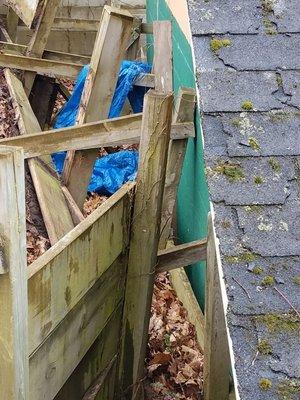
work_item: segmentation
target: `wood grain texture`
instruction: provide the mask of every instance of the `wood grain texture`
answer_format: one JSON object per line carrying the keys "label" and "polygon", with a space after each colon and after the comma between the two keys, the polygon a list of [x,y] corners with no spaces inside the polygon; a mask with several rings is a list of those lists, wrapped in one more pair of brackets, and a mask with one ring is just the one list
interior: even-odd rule
{"label": "wood grain texture", "polygon": [[224,306],[221,291],[221,278],[219,272],[216,251],[216,245],[217,247],[211,214],[209,214],[208,221],[207,267],[206,280],[206,295],[205,318],[204,359],[204,400],[228,400],[229,392],[230,359],[225,319]]}
{"label": "wood grain texture", "polygon": [[[85,122],[92,122],[108,117],[110,106],[117,82],[120,65],[124,57],[129,40],[133,24],[133,18],[130,13],[105,6],[103,12],[91,60],[89,73],[85,83],[77,118],[77,124],[79,125]],[[97,154],[88,156],[83,152],[69,152],[65,162],[63,173],[63,179],[74,199],[80,208],[82,208],[93,167]],[[81,176],[80,182],[78,182],[77,176]]]}
{"label": "wood grain texture", "polygon": [[67,315],[70,311],[123,251],[128,239],[128,223],[130,208],[130,193],[135,184],[129,183],[123,187],[89,216],[37,260],[28,267],[29,278],[29,349],[31,354],[58,325]]}
{"label": "wood grain texture", "polygon": [[[84,56],[82,55],[63,52],[50,50],[45,49],[42,58],[45,59],[64,62],[65,63],[69,63],[78,64],[82,66],[89,63],[91,57]],[[25,55],[27,51],[28,46],[23,44],[11,43],[0,41],[0,48],[4,53],[8,54]]]}
{"label": "wood grain texture", "polygon": [[173,96],[150,91],[145,97],[140,148],[140,156],[130,244],[124,315],[124,338],[122,359],[123,379],[123,390],[128,392],[128,398],[140,399],[142,387],[140,380],[144,375],[144,363],[148,334],[148,328],[152,295],[153,291],[154,279],[160,228],[160,217],[165,176],[165,170],[167,159],[167,153],[170,135]]}
{"label": "wood grain texture", "polygon": [[[55,400],[64,400],[68,399],[77,400],[81,400],[88,389],[103,372],[117,353],[118,354],[122,314],[122,305],[121,303],[111,316],[108,322],[80,363],[69,378],[55,398]],[[114,390],[115,378],[114,372],[113,370],[105,380],[102,388],[102,392],[108,388],[108,387]],[[104,398],[104,400],[112,400],[109,398]]]}
{"label": "wood grain texture", "polygon": [[164,250],[160,250],[158,253],[156,269],[157,273],[169,271],[176,268],[185,267],[197,263],[197,262],[206,260],[207,252],[207,239],[192,242],[171,247]]}
{"label": "wood grain texture", "polygon": [[28,337],[27,323],[28,317],[27,283],[26,274],[26,238],[25,215],[25,183],[23,154],[21,149],[5,147],[0,146],[0,260],[0,319],[1,323],[0,338],[0,396],[1,400],[28,400],[29,377],[28,372],[28,349],[27,345]]}
{"label": "wood grain texture", "polygon": [[[179,185],[187,143],[187,139],[183,139],[181,140],[171,140],[169,145],[167,166],[166,173],[166,181],[164,190],[161,226],[160,249],[164,249],[171,234],[172,223],[174,219],[176,211],[175,209],[178,185]],[[175,109],[173,113],[173,123],[194,122],[194,114],[196,94],[194,89],[188,88],[180,88],[175,105]]]}
{"label": "wood grain texture", "polygon": [[27,25],[30,29],[37,13],[40,0],[7,0],[6,3],[8,5],[12,8],[26,25]]}
{"label": "wood grain texture", "polygon": [[[100,147],[115,146],[119,146],[127,144],[134,144],[139,143],[140,139],[141,125],[142,121],[141,114],[133,114],[133,115],[76,126],[30,134],[12,138],[0,139],[0,144],[5,145],[22,147],[24,151],[24,158],[30,158],[62,151],[80,149],[96,149]],[[171,137],[175,140],[180,140],[183,138],[194,136],[194,127],[192,123],[178,123],[171,126]]]}
{"label": "wood grain texture", "polygon": [[[41,5],[41,10],[37,19],[34,30],[27,49],[26,55],[38,58],[42,58],[43,53],[45,49],[48,39],[53,23],[54,19],[61,1],[62,0],[45,0]],[[29,72],[25,72],[23,78],[25,91],[28,97],[29,96],[35,79],[36,73],[31,71]]]}
{"label": "wood grain texture", "polygon": [[[30,357],[30,399],[53,399],[97,338],[109,320],[110,317],[123,298],[126,269],[121,255],[102,275],[80,301],[67,315],[51,333],[42,344]],[[68,292],[66,292],[66,303],[68,300]]]}
{"label": "wood grain texture", "polygon": [[173,77],[172,42],[172,26],[171,21],[154,21],[153,24],[154,51],[153,72],[155,76],[155,89],[158,91],[164,91],[169,92],[173,91]]}
{"label": "wood grain texture", "polygon": [[[62,191],[61,185],[57,178],[55,171],[52,168],[51,156],[45,156],[41,160],[33,159],[29,159],[28,164],[29,168],[45,224],[51,244],[55,243],[68,232],[73,229],[74,225],[66,200]],[[20,134],[25,136],[29,133],[41,131],[39,124],[32,110],[21,82],[12,72],[6,69],[5,74],[6,79],[18,120]]]}
{"label": "wood grain texture", "polygon": [[0,66],[4,67],[17,69],[25,71],[32,71],[41,75],[45,75],[51,77],[67,77],[71,79],[75,79],[80,71],[82,67],[78,64],[70,63],[66,63],[59,61],[49,60],[38,58],[28,57],[20,55],[0,53]]}
{"label": "wood grain texture", "polygon": [[19,22],[19,17],[11,7],[8,7],[6,18],[6,22],[7,30],[9,36],[13,43],[14,42],[16,41],[18,22]]}

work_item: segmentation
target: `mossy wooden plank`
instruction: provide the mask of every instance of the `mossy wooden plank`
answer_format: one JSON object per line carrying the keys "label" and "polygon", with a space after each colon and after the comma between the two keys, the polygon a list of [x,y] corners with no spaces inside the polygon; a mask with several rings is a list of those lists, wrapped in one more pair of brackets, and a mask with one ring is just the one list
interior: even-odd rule
{"label": "mossy wooden plank", "polygon": [[[115,89],[121,63],[124,58],[131,34],[133,23],[133,17],[129,12],[116,9],[105,5],[103,12],[97,35],[93,52],[91,59],[89,73],[86,79],[77,118],[77,124],[80,125],[86,122],[93,122],[108,117],[112,99]],[[63,175],[63,179],[74,199],[80,208],[82,208],[95,161],[97,157],[97,152],[88,155],[85,151],[75,152],[73,151],[68,153],[64,166]],[[81,176],[80,182],[78,182],[77,176]]]}
{"label": "mossy wooden plank", "polygon": [[128,238],[128,234],[130,210],[130,197],[134,183],[128,183],[103,204],[37,260],[29,266],[29,290],[29,352],[33,352],[57,326],[74,306],[78,303],[89,289],[109,267],[116,258],[124,251]]}
{"label": "mossy wooden plank", "polygon": [[[36,159],[29,159],[28,164],[35,189],[47,231],[51,244],[55,243],[75,226],[59,181],[54,170],[52,170],[52,161],[50,156],[44,156],[40,161]],[[21,81],[7,68],[5,74],[6,79],[18,120],[18,124],[21,135],[26,135],[35,132],[41,131],[40,126],[33,112],[26,95]]]}
{"label": "mossy wooden plank", "polygon": [[[120,334],[122,314],[122,305],[121,303],[111,316],[108,322],[85,356],[56,396],[54,400],[81,400],[88,390],[95,384],[95,380],[102,374],[118,352],[120,339]],[[108,371],[108,373],[102,388],[100,389],[100,393],[108,385],[114,390],[114,378],[115,380],[114,370]]]}
{"label": "mossy wooden plank", "polygon": [[28,400],[28,349],[27,345],[28,333],[27,325],[28,311],[26,267],[26,236],[25,213],[25,183],[23,154],[21,149],[5,147],[0,147],[0,267],[0,370],[0,398],[4,400]]}
{"label": "mossy wooden plank", "polygon": [[145,97],[140,148],[140,156],[131,233],[128,266],[128,278],[126,284],[126,290],[124,312],[123,332],[124,338],[120,372],[122,376],[123,391],[128,390],[128,398],[140,399],[142,388],[141,382],[144,376],[144,363],[147,344],[150,313],[159,238],[163,191],[165,180],[165,172],[171,127],[173,95],[149,91]]}
{"label": "mossy wooden plank", "polygon": [[[122,300],[124,292],[126,269],[122,255],[121,255],[96,282],[80,301],[67,315],[34,353],[30,357],[29,367],[30,387],[30,398],[35,399],[45,399],[52,400],[56,395],[104,328],[112,314]],[[69,300],[68,292],[66,292],[66,302]]]}
{"label": "mossy wooden plank", "polygon": [[31,71],[39,74],[48,76],[53,77],[66,77],[72,79],[76,78],[81,69],[81,65],[73,63],[66,63],[59,61],[50,60],[38,58],[22,56],[22,55],[0,53],[0,63],[1,67],[13,68],[25,71]]}

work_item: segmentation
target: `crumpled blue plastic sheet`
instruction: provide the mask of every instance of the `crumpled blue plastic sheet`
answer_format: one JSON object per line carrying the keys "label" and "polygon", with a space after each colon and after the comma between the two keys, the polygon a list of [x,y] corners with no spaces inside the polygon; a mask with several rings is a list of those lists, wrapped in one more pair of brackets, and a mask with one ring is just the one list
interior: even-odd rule
{"label": "crumpled blue plastic sheet", "polygon": [[[107,155],[96,160],[91,180],[88,189],[89,192],[95,192],[106,195],[112,194],[128,181],[135,180],[138,166],[138,151],[124,150]],[[119,117],[126,101],[127,97],[135,114],[143,110],[143,104],[144,96],[148,88],[134,86],[135,79],[142,73],[149,73],[152,67],[150,64],[133,61],[122,61],[116,88],[110,109],[109,118]],[[81,98],[85,81],[89,71],[89,65],[85,65],[82,69],[79,74],[71,97],[59,113],[53,128],[55,129],[71,126],[75,124]],[[60,174],[63,168],[66,152],[61,152],[51,155],[57,170]]]}

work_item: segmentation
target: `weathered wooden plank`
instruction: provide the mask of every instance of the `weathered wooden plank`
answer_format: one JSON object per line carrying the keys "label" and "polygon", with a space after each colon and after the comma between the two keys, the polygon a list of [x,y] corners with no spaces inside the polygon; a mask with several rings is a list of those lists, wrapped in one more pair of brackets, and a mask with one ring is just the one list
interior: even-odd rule
{"label": "weathered wooden plank", "polygon": [[[86,80],[78,113],[77,124],[81,125],[85,122],[93,122],[108,117],[110,107],[113,95],[116,85],[121,62],[124,57],[131,32],[133,23],[133,18],[131,14],[125,11],[120,11],[105,5],[91,60],[89,74]],[[97,156],[95,151],[94,156],[87,157],[85,152],[69,152],[65,162],[63,173],[63,179],[74,199],[81,209],[86,195],[87,188],[91,175],[95,160]],[[82,177],[78,182],[78,176]],[[110,53],[110,57],[106,56]]]}
{"label": "weathered wooden plank", "polygon": [[84,220],[84,217],[81,211],[77,205],[66,187],[63,186],[62,189],[63,192],[72,218],[74,225],[77,225]]}
{"label": "weathered wooden plank", "polygon": [[[45,49],[51,29],[52,25],[60,3],[60,0],[45,0],[41,5],[41,10],[38,16],[33,34],[30,40],[26,53],[27,56],[33,56],[31,57],[41,58]],[[33,85],[36,73],[32,72],[25,72],[23,78],[25,91],[28,97]],[[41,104],[42,108],[43,106],[42,102]]]}
{"label": "weathered wooden plank", "polygon": [[[160,249],[164,249],[170,236],[172,223],[176,213],[175,209],[178,185],[179,185],[181,174],[187,143],[186,138],[181,140],[171,140],[169,147],[168,156],[166,175],[166,182],[164,191],[162,217],[161,224]],[[195,90],[190,88],[180,88],[175,105],[175,109],[173,115],[173,122],[181,123],[184,122],[192,122],[194,118],[195,101],[196,95]]]}
{"label": "weathered wooden plank", "polygon": [[19,17],[11,7],[8,7],[6,18],[6,22],[7,30],[9,36],[12,41],[15,42],[16,40],[18,23],[19,21]]}
{"label": "weathered wooden plank", "polygon": [[[119,339],[121,326],[122,312],[122,304],[121,304],[114,312],[110,319],[101,333],[73,373],[55,398],[55,400],[64,400],[68,399],[77,400],[81,400],[89,387],[93,384],[95,380],[105,369],[112,359],[114,354],[117,354],[119,347]],[[108,386],[114,389],[114,383],[115,375],[111,372],[108,377],[114,380],[112,382],[106,379],[104,383],[105,388]],[[104,400],[111,400],[109,397]]]}
{"label": "weathered wooden plank", "polygon": [[[61,151],[80,149],[91,149],[95,148],[139,143],[140,139],[141,123],[141,114],[135,114],[133,115],[92,123],[66,128],[35,133],[29,135],[11,138],[0,139],[0,144],[14,146],[23,147],[24,151],[24,157],[29,158]],[[193,135],[193,124],[186,123],[180,124],[173,124],[171,128],[171,138],[178,139]]]}
{"label": "weathered wooden plank", "polygon": [[68,313],[82,298],[89,289],[103,273],[122,252],[126,243],[128,235],[127,231],[130,205],[130,193],[135,184],[128,183],[112,196],[93,213],[78,225],[61,240],[27,268],[29,275],[29,349],[31,353],[35,350]]}
{"label": "weathered wooden plank", "polygon": [[32,25],[39,10],[39,6],[40,0],[6,0],[6,4],[10,6],[27,26],[28,26],[30,29]]}
{"label": "weathered wooden plank", "polygon": [[156,271],[157,273],[169,271],[176,268],[185,267],[196,263],[197,262],[206,260],[207,244],[207,240],[205,239],[203,240],[199,240],[188,243],[170,247],[164,250],[159,250],[157,258]]}
{"label": "weathered wooden plank", "polygon": [[224,307],[221,290],[221,279],[217,260],[215,235],[211,213],[208,218],[208,232],[207,255],[206,292],[205,319],[204,358],[204,400],[228,400],[229,392],[229,384],[230,362]]}
{"label": "weathered wooden plank", "polygon": [[[29,159],[28,164],[43,217],[51,245],[55,243],[74,227],[71,215],[59,182],[54,171],[51,168],[51,157],[47,156],[40,160]],[[21,82],[13,73],[6,69],[5,75],[12,100],[16,113],[20,134],[25,135],[28,133],[37,132],[41,130],[38,122],[32,110]]]}
{"label": "weathered wooden plank", "polygon": [[183,304],[188,313],[188,318],[190,322],[194,325],[197,337],[197,341],[202,350],[204,349],[205,320],[203,313],[196,298],[194,293],[190,282],[184,268],[179,268],[171,271],[170,274],[170,279],[173,287],[176,292],[178,298]]}
{"label": "weathered wooden plank", "polygon": [[134,83],[135,86],[139,86],[151,88],[155,88],[155,75],[153,74],[140,74],[136,79]]}
{"label": "weathered wooden plank", "polygon": [[66,63],[58,61],[35,58],[12,54],[0,53],[0,63],[1,67],[5,67],[18,69],[26,71],[32,71],[42,75],[53,77],[67,77],[72,79],[76,78],[81,69],[81,65],[76,64],[72,63]]}
{"label": "weathered wooden plank", "polygon": [[173,79],[172,56],[172,26],[171,21],[154,21],[153,24],[154,51],[153,72],[155,76],[155,89],[159,91],[173,91]]}
{"label": "weathered wooden plank", "polygon": [[[30,357],[29,367],[30,373],[30,399],[45,399],[52,400],[57,394],[103,329],[114,311],[123,298],[126,270],[122,256],[119,257],[96,282],[93,286],[84,296],[79,303],[75,306],[51,333],[37,350]],[[71,293],[65,291],[65,302],[71,301]],[[86,269],[90,266],[86,264]]]}
{"label": "weathered wooden plank", "polygon": [[160,228],[160,217],[165,176],[165,171],[171,124],[173,96],[150,91],[145,97],[143,120],[140,147],[140,156],[132,226],[130,244],[124,312],[124,338],[121,370],[123,370],[123,391],[128,390],[128,398],[139,399],[142,391],[141,379],[144,375],[144,363],[148,334],[148,329],[156,263]]}
{"label": "weathered wooden plank", "polygon": [[29,400],[28,393],[29,378],[28,371],[28,349],[27,345],[28,335],[27,327],[28,311],[27,288],[26,270],[27,266],[26,257],[25,197],[23,153],[21,149],[5,147],[0,147],[0,261],[0,319],[1,323],[0,338],[0,375],[1,399],[10,400]]}
{"label": "weathered wooden plank", "polygon": [[[90,57],[85,56],[77,54],[68,53],[64,52],[48,50],[46,49],[43,54],[43,59],[53,60],[60,61],[66,63],[78,64],[82,66],[89,63]],[[0,49],[7,54],[25,55],[27,50],[28,46],[20,44],[0,41]]]}

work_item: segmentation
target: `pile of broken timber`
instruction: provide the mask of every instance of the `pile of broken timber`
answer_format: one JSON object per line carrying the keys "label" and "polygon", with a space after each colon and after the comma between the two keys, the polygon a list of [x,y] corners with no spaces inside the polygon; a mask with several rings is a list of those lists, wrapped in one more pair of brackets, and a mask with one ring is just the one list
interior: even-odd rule
{"label": "pile of broken timber", "polygon": [[[0,328],[0,356],[4,366],[0,372],[1,399],[10,400],[19,398],[18,392],[24,400],[82,398],[85,392],[99,378],[99,398],[112,399],[125,394],[127,398],[139,399],[141,394],[151,300],[155,273],[174,269],[206,259],[206,240],[165,249],[170,234],[177,189],[188,137],[194,136],[193,120],[195,93],[190,89],[181,89],[175,104],[172,93],[172,56],[171,23],[159,22],[153,24],[155,58],[152,74],[140,77],[135,84],[155,88],[146,96],[144,113],[106,120],[117,80],[121,62],[136,39],[133,16],[127,11],[105,6],[99,24],[93,52],[89,61],[90,71],[85,84],[75,127],[46,131],[58,91],[69,97],[66,90],[58,80],[61,76],[75,79],[86,58],[72,54],[61,54],[45,50],[47,41],[59,2],[58,0],[46,0],[35,19],[32,38],[28,46],[23,47],[10,41],[8,33],[14,31],[10,25],[0,56],[0,66],[5,67],[5,76],[17,117],[20,136],[0,140],[0,181],[4,188],[0,196],[3,207],[0,215],[5,235],[1,233],[0,294],[0,318],[8,328],[4,331]],[[140,159],[137,183],[126,185],[122,188],[87,219],[83,220],[82,209],[94,163],[97,156],[97,148],[140,143]],[[23,160],[26,158],[52,248],[30,266],[28,274],[23,255],[25,246]],[[61,179],[56,173],[49,154],[60,151],[68,151]],[[203,325],[199,329],[199,341],[203,348]],[[93,362],[99,367],[95,374]],[[121,329],[121,344],[117,339]],[[103,348],[109,353],[103,358]],[[16,68],[22,75],[16,73],[11,70]],[[131,205],[135,209],[131,217]]]}

